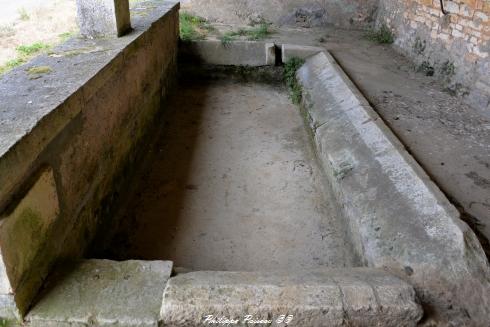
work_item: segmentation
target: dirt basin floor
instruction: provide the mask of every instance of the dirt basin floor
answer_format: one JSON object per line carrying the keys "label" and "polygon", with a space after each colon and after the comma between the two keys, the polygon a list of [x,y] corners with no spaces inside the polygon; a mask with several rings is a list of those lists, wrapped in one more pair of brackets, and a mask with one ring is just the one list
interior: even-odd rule
{"label": "dirt basin floor", "polygon": [[301,115],[297,107],[290,102],[284,86],[226,81],[204,82],[191,85],[181,85],[166,107],[165,118],[153,155],[134,187],[123,219],[126,224],[110,247],[119,259],[130,258],[173,260],[175,266],[195,270],[228,270],[247,271],[325,267],[341,267],[354,265],[334,202],[317,165]]}

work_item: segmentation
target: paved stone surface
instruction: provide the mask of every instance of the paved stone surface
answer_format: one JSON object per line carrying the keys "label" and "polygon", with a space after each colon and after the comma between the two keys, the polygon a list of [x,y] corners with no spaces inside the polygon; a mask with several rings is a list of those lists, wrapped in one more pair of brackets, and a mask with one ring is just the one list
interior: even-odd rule
{"label": "paved stone surface", "polygon": [[[414,285],[423,303],[432,306],[436,312],[453,322],[468,323],[467,319],[478,325],[486,321],[490,313],[488,304],[490,300],[490,268],[480,244],[471,229],[459,219],[459,214],[386,126],[329,54],[321,53],[308,59],[298,74],[305,91],[305,104],[321,161],[350,225],[351,236],[356,250],[369,266],[390,268],[393,272],[409,279]],[[461,314],[463,310],[468,314]]]}
{"label": "paved stone surface", "polygon": [[282,54],[282,62],[285,63],[289,60],[294,57],[298,58],[305,59],[320,52],[325,51],[325,49],[320,47],[307,46],[303,45],[282,44],[281,48]]}
{"label": "paved stone surface", "polygon": [[172,260],[176,266],[197,270],[241,270],[246,271],[350,266],[355,264],[333,196],[323,182],[323,176],[316,163],[302,118],[297,107],[292,104],[284,87],[259,83],[239,83],[231,81],[207,81],[183,84],[167,103],[165,117],[157,145],[151,150],[155,155],[144,172],[136,179],[140,182],[131,190],[133,194],[123,211],[121,220],[127,223],[108,248],[116,258],[136,258]]}
{"label": "paved stone surface", "polygon": [[275,64],[275,52],[273,43],[246,41],[233,41],[228,43],[224,43],[218,40],[206,40],[202,41],[196,41],[183,43],[180,49],[180,55],[192,61],[194,64],[198,62],[203,64],[220,65],[247,66],[263,66]]}
{"label": "paved stone surface", "polygon": [[130,261],[120,262],[105,260],[85,260],[77,263],[64,266],[56,269],[46,284],[47,289],[42,293],[41,299],[30,312],[26,319],[31,327],[87,326],[122,326],[126,327],[139,326],[158,326],[159,312],[161,306],[164,288],[172,270],[172,262],[166,261]]}
{"label": "paved stone surface", "polygon": [[[195,272],[180,274],[170,279],[165,290],[161,313],[164,326],[198,326],[205,325],[215,319],[229,319],[238,320],[237,326],[249,326],[247,319],[260,320],[271,320],[270,326],[347,326],[416,326],[422,315],[422,309],[417,303],[414,290],[410,285],[397,278],[379,270],[360,268],[345,270],[318,270],[291,272]],[[283,315],[290,320],[287,324],[278,322]]]}
{"label": "paved stone surface", "polygon": [[77,7],[78,21],[81,35],[90,38],[95,38],[111,36],[121,36],[130,31],[131,25],[129,7],[129,0],[77,0]]}

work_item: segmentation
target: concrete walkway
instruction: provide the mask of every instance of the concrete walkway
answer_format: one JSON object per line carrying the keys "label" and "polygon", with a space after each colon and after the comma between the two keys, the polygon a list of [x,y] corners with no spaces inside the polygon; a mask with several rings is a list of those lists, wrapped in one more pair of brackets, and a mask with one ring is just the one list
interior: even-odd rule
{"label": "concrete walkway", "polygon": [[347,267],[353,265],[352,259],[334,202],[328,190],[322,184],[323,179],[315,160],[299,110],[291,103],[283,86],[273,86],[264,84],[204,81],[195,85],[181,86],[167,105],[166,119],[156,149],[157,153],[135,187],[124,218],[127,225],[111,247],[116,248],[121,244],[117,240],[127,240],[126,247],[117,252],[120,258],[162,259],[174,261],[174,265],[193,270],[231,270],[242,271],[306,269],[320,267]]}

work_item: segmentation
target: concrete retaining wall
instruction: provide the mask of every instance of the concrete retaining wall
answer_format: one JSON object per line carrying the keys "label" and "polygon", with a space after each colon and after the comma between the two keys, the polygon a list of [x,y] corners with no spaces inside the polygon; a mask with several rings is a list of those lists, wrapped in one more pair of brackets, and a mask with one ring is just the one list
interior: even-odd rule
{"label": "concrete retaining wall", "polygon": [[344,28],[365,26],[370,24],[373,20],[377,5],[378,0],[322,0],[318,1],[296,0],[184,0],[182,3],[183,9],[191,11],[208,19],[226,23],[241,24],[248,24],[260,22],[264,20],[270,22],[281,25],[286,25],[306,27],[323,26],[327,24],[333,24]]}
{"label": "concrete retaining wall", "polygon": [[54,51],[12,71],[0,80],[0,183],[0,317],[13,317],[25,312],[53,264],[66,257],[75,258],[82,255],[100,228],[111,228],[110,214],[119,199],[119,193],[131,176],[133,162],[138,159],[140,145],[151,130],[160,109],[161,100],[174,81],[178,38],[178,4],[174,1],[149,1],[138,5],[138,12],[133,12],[133,32],[124,37],[96,40],[74,39]]}
{"label": "concrete retaining wall", "polygon": [[429,318],[459,325],[485,326],[490,315],[490,268],[482,248],[471,229],[459,219],[459,214],[386,126],[328,53],[320,53],[309,58],[297,74],[304,89],[304,107],[313,132],[318,154],[345,215],[356,250],[367,266],[386,269],[413,284]]}

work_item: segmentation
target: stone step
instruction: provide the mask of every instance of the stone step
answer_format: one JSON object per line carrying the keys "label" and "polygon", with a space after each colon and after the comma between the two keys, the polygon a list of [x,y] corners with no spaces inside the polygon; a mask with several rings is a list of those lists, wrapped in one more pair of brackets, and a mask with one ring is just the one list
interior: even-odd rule
{"label": "stone step", "polygon": [[26,320],[28,326],[39,327],[117,326],[134,327],[152,326],[157,327],[159,323],[159,312],[161,305],[164,288],[172,270],[172,262],[166,261],[129,261],[119,262],[107,260],[84,260],[58,267],[48,280],[45,291],[41,295],[40,300],[27,315]]}
{"label": "stone step", "polygon": [[423,313],[422,309],[418,303],[414,289],[404,281],[381,270],[365,268],[354,268],[350,269],[325,269],[291,272],[222,272],[208,271],[181,273],[174,277],[170,278],[165,289],[161,313],[163,326],[179,327],[184,326],[222,325],[227,326],[357,326],[416,326]]}

